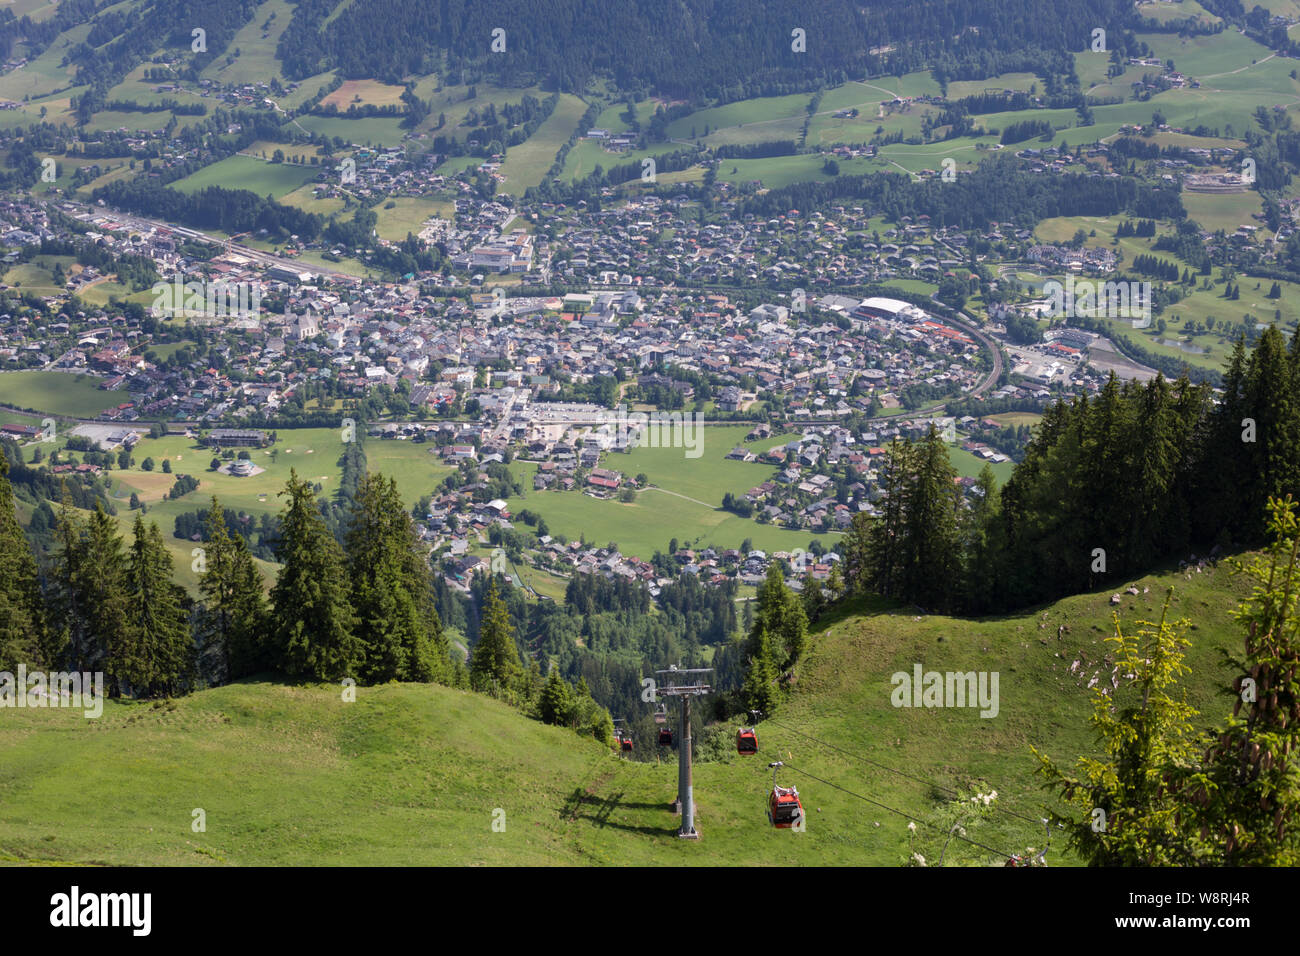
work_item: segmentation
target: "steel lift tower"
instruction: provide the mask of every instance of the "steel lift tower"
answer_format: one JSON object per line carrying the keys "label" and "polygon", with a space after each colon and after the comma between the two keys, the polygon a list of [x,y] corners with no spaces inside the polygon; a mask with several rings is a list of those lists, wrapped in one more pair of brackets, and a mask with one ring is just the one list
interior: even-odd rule
{"label": "steel lift tower", "polygon": [[684,839],[699,839],[700,835],[694,825],[694,814],[692,772],[692,743],[690,719],[690,702],[693,697],[699,697],[711,693],[712,687],[704,682],[705,676],[713,672],[712,668],[690,669],[680,669],[674,666],[666,670],[657,670],[655,675],[664,675],[661,679],[662,685],[656,685],[656,695],[681,698],[680,730],[678,738],[679,772],[678,797],[674,808],[681,812],[681,823],[677,836]]}

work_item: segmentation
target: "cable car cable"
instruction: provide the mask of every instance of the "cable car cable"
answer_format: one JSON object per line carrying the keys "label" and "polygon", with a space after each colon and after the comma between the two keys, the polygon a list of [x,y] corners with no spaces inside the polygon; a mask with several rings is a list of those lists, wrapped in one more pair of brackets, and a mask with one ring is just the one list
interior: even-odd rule
{"label": "cable car cable", "polygon": [[[957,797],[962,796],[957,790],[880,763],[870,758],[858,755],[799,730],[767,718],[766,722],[809,739],[823,746],[886,771],[929,786]],[[998,811],[1039,826],[1044,822],[1042,817],[1032,818],[993,803],[989,805]]]}
{"label": "cable car cable", "polygon": [[[784,766],[819,782],[904,818],[911,822],[919,822],[940,832],[951,832],[923,818],[908,814],[819,777],[785,762]],[[967,843],[992,853],[1003,859],[1012,859],[1016,854],[1009,854],[979,842],[952,832],[952,836]]]}

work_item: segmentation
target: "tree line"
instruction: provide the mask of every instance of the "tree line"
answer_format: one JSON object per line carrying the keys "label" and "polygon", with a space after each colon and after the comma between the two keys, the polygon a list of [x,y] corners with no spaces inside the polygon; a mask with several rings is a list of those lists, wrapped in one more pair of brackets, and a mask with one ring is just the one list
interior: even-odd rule
{"label": "tree line", "polygon": [[935,432],[919,442],[894,442],[883,465],[883,495],[879,516],[856,515],[842,548],[847,593],[878,593],[930,609],[994,614],[1125,581],[1171,558],[1192,551],[1256,546],[1265,539],[1264,508],[1269,498],[1300,493],[1300,340],[1293,338],[1289,348],[1280,332],[1270,327],[1249,355],[1239,339],[1224,376],[1222,400],[1215,403],[1208,386],[1181,379],[1119,384],[1113,375],[1096,398],[1079,397],[1051,405],[1006,485],[999,489],[988,467],[964,494],[943,442]]}
{"label": "tree line", "polygon": [[391,478],[365,471],[357,477],[354,490],[339,499],[348,508],[340,537],[333,532],[312,485],[292,471],[284,489],[274,556],[281,563],[269,594],[244,534],[228,525],[228,512],[215,497],[205,518],[202,547],[192,549],[200,599],[193,599],[174,579],[172,559],[158,526],[137,513],[128,543],[101,504],[85,515],[65,498],[57,517],[52,554],[41,569],[18,521],[7,458],[0,460],[0,670],[13,671],[20,662],[32,669],[102,671],[109,696],[135,698],[170,696],[259,674],[276,673],[297,680],[374,684],[396,680],[461,686],[498,696],[531,714],[607,741],[613,730],[607,710],[595,703],[582,680],[574,688],[560,677],[542,675],[534,658],[526,668],[514,635],[514,625],[493,579],[482,593],[476,640],[467,663],[452,650],[436,608],[437,599],[427,552]]}

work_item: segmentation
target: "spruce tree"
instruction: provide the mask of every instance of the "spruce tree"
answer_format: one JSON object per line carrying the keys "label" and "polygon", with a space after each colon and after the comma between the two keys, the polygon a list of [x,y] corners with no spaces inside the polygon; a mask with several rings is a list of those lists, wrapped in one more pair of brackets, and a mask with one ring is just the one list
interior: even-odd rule
{"label": "spruce tree", "polygon": [[912,456],[913,469],[906,479],[911,487],[906,495],[907,507],[903,522],[906,550],[903,555],[902,596],[928,607],[946,609],[952,605],[960,566],[957,525],[962,498],[956,482],[957,475],[949,460],[946,447],[932,425],[928,434]]}
{"label": "spruce tree", "polygon": [[751,657],[756,655],[756,641],[761,632],[770,643],[770,657],[774,667],[785,670],[792,666],[803,653],[806,645],[807,616],[803,605],[785,584],[781,567],[774,562],[769,566],[764,583],[760,585],[757,596],[757,610],[751,633],[749,650]]}
{"label": "spruce tree", "polygon": [[173,564],[157,525],[151,521],[147,527],[138,513],[133,528],[134,539],[126,568],[127,624],[125,634],[114,668],[118,681],[136,697],[151,697],[185,692],[193,685],[195,666],[194,646],[189,626],[188,595],[173,580]]}
{"label": "spruce tree", "polygon": [[16,515],[13,490],[7,476],[9,466],[6,455],[0,454],[0,671],[13,672],[20,662],[34,669],[52,669],[56,662],[48,657],[53,649],[48,642],[45,611],[34,557]]}
{"label": "spruce tree", "polygon": [[490,579],[483,601],[479,625],[478,640],[471,654],[470,669],[471,682],[474,689],[482,691],[491,690],[512,695],[517,691],[525,676],[513,634],[513,626],[506,606],[499,596],[495,576]]}
{"label": "spruce tree", "polygon": [[342,550],[323,519],[310,484],[292,471],[282,495],[289,499],[281,515],[281,537],[277,547],[277,558],[283,563],[271,593],[271,624],[277,647],[278,665],[289,675],[330,681],[356,676],[363,662],[363,650],[354,632],[356,621],[349,599],[349,589]]}
{"label": "spruce tree", "polygon": [[550,724],[569,724],[576,702],[572,690],[560,674],[558,667],[552,667],[539,697],[539,714],[543,722]]}
{"label": "spruce tree", "polygon": [[373,682],[392,680],[446,682],[450,675],[447,644],[436,612],[422,549],[412,522],[401,501],[395,481],[378,474],[366,474],[357,482],[346,543],[352,599],[357,615],[357,635],[365,652],[364,677]]}
{"label": "spruce tree", "polygon": [[1250,542],[1262,541],[1265,535],[1265,504],[1270,497],[1283,497],[1288,494],[1300,494],[1300,400],[1291,373],[1291,364],[1282,335],[1275,327],[1270,327],[1263,334],[1248,364],[1245,379],[1245,413],[1255,421],[1255,442],[1238,442],[1249,464],[1246,474],[1246,502],[1249,512],[1242,519],[1247,528]]}
{"label": "spruce tree", "polygon": [[229,536],[224,511],[215,495],[206,519],[205,569],[199,581],[199,589],[206,602],[204,613],[208,646],[215,648],[221,680],[235,680],[271,668],[275,652],[270,638],[263,582],[242,535]]}
{"label": "spruce tree", "polygon": [[102,503],[97,502],[95,510],[85,522],[77,517],[65,499],[59,518],[58,543],[52,575],[54,628],[68,644],[68,662],[71,669],[86,672],[103,671],[109,695],[119,696],[126,691],[123,672],[128,669],[128,598],[126,588],[126,559],[114,519],[103,511]]}
{"label": "spruce tree", "polygon": [[760,711],[768,717],[775,713],[779,700],[778,673],[767,631],[759,625],[749,643],[749,652],[742,692],[747,709]]}

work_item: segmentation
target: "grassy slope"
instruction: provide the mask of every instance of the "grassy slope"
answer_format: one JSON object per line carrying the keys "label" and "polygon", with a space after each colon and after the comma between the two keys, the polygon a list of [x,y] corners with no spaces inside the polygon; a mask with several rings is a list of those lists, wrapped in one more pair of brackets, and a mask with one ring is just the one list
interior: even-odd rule
{"label": "grassy slope", "polygon": [[[696,763],[695,788],[702,841],[691,845],[674,839],[675,818],[664,806],[675,792],[675,766],[623,762],[569,731],[541,726],[492,700],[440,687],[402,684],[359,690],[356,704],[344,704],[334,687],[250,683],[205,691],[168,706],[110,703],[98,722],[64,710],[9,710],[0,726],[0,859],[151,864],[543,864],[897,864],[907,854],[907,819],[788,770],[811,817],[806,834],[770,829],[761,808],[775,758],[923,821],[933,815],[936,795],[929,786],[871,768],[783,728],[790,727],[944,786],[978,783],[998,789],[1001,804],[1033,818],[1041,804],[1028,745],[1037,744],[1065,763],[1091,748],[1086,681],[1067,672],[1082,650],[1090,661],[1100,659],[1111,613],[1108,591],[1070,598],[1040,611],[972,622],[863,605],[819,626],[790,701],[774,723],[760,724],[760,757]],[[1120,609],[1127,622],[1156,612],[1165,585],[1177,584],[1176,611],[1196,618],[1189,683],[1194,702],[1216,720],[1225,708],[1214,692],[1227,683],[1214,649],[1239,641],[1227,615],[1242,589],[1222,568],[1197,575],[1164,574],[1143,581],[1151,593],[1125,599]],[[890,707],[890,675],[917,662],[933,670],[999,670],[1001,714],[984,720],[973,710],[903,710]],[[1042,845],[1042,830],[1010,816],[996,815],[969,835],[1006,853]],[[948,858],[981,863],[990,855],[959,844]],[[206,810],[207,832],[191,832],[191,812]],[[497,807],[506,812],[506,832],[490,828]],[[1058,644],[1055,626],[1071,628]]]}

